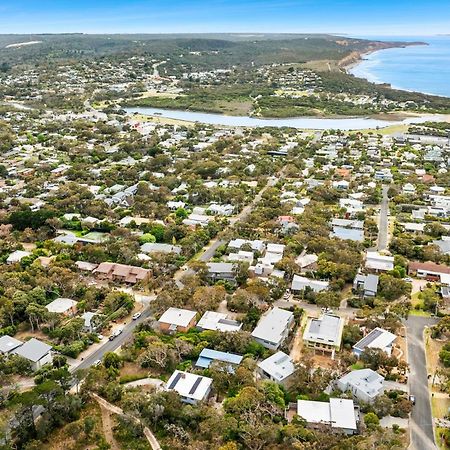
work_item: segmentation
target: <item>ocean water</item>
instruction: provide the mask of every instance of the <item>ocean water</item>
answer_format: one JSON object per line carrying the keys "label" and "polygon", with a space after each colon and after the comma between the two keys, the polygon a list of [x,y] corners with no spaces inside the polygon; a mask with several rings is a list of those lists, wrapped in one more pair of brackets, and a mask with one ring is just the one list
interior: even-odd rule
{"label": "ocean water", "polygon": [[378,36],[369,38],[388,41],[419,41],[428,43],[428,46],[415,46],[383,50],[364,56],[364,60],[349,71],[355,76],[367,79],[372,82],[379,83],[389,83],[395,88],[450,97],[450,36],[416,37],[382,37]]}

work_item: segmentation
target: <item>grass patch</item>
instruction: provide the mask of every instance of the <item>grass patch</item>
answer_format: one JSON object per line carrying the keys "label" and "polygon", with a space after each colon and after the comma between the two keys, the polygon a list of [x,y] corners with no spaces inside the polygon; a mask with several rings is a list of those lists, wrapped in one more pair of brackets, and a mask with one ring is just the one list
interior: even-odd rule
{"label": "grass patch", "polygon": [[450,407],[450,398],[432,397],[431,401],[433,417],[438,418],[443,418],[447,415],[449,407]]}
{"label": "grass patch", "polygon": [[135,381],[147,378],[147,375],[145,374],[126,374],[128,375],[124,375],[119,378],[119,382],[120,384],[124,384]]}
{"label": "grass patch", "polygon": [[350,366],[352,371],[355,370],[359,370],[364,368],[364,364],[363,363],[358,361],[354,364]]}
{"label": "grass patch", "polygon": [[422,310],[412,309],[411,309],[409,313],[409,314],[413,316],[424,317],[431,317],[431,313]]}

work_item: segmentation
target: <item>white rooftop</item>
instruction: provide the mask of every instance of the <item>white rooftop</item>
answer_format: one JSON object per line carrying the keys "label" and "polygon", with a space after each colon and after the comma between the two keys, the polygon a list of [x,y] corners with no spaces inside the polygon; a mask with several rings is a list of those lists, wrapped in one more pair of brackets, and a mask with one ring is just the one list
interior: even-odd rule
{"label": "white rooftop", "polygon": [[294,313],[275,307],[263,316],[261,318],[258,324],[252,333],[252,336],[272,343],[279,343],[282,339],[285,331]]}
{"label": "white rooftop", "polygon": [[228,319],[226,314],[213,311],[206,311],[203,315],[197,324],[197,327],[202,329],[209,330],[216,330],[224,332],[231,331],[237,331],[241,329],[242,325],[241,323],[233,320]]}
{"label": "white rooftop", "polygon": [[184,327],[188,326],[191,321],[196,315],[197,313],[194,311],[183,309],[171,307],[167,310],[166,310],[160,318],[159,321],[160,322],[171,324],[179,326]]}
{"label": "white rooftop", "polygon": [[171,376],[167,382],[166,387],[167,390],[174,390],[179,393],[182,397],[186,397],[198,401],[203,400],[208,393],[212,384],[212,379],[194,374],[177,370],[171,375]]}
{"label": "white rooftop", "polygon": [[371,269],[389,271],[394,268],[394,257],[382,255],[377,252],[367,252],[366,257],[366,267]]}
{"label": "white rooftop", "polygon": [[77,305],[77,302],[71,299],[67,298],[58,298],[46,305],[46,309],[50,312],[55,313],[64,313],[72,308]]}
{"label": "white rooftop", "polygon": [[320,319],[313,318],[309,321],[305,329],[303,338],[308,341],[327,344],[329,345],[340,346],[343,326],[343,320],[338,316],[328,314],[324,314]]}
{"label": "white rooftop", "polygon": [[356,430],[357,426],[353,400],[335,398],[331,398],[329,403],[325,402],[302,400],[297,401],[297,414],[302,417],[309,423],[321,423],[331,425],[332,428]]}
{"label": "white rooftop", "polygon": [[281,351],[279,351],[257,364],[259,368],[260,368],[269,375],[273,378],[280,382],[284,380],[288,377],[294,372],[295,368],[293,361],[290,356]]}

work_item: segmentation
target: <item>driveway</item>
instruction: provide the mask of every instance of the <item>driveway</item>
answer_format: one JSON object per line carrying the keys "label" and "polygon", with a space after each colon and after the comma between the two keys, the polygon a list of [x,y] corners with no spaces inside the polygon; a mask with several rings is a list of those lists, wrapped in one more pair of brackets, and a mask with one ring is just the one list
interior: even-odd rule
{"label": "driveway", "polygon": [[411,414],[410,421],[411,444],[410,450],[432,450],[436,449],[434,441],[433,423],[427,372],[426,363],[425,348],[423,338],[423,334],[425,326],[430,326],[436,323],[435,319],[414,316],[410,316],[406,322],[407,330],[408,350],[410,370],[409,375],[409,386],[410,394],[415,396],[416,402]]}

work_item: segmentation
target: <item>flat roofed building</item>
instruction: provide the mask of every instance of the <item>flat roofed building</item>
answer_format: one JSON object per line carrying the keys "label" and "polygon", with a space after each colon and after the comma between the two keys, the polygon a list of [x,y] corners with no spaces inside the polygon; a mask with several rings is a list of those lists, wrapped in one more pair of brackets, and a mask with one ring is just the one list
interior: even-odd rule
{"label": "flat roofed building", "polygon": [[195,325],[196,312],[190,310],[171,307],[165,311],[158,321],[159,323],[160,330],[166,332],[186,332]]}
{"label": "flat roofed building", "polygon": [[293,313],[279,308],[275,307],[262,316],[252,333],[252,337],[258,342],[265,347],[276,351],[284,341],[288,335],[294,319]]}
{"label": "flat roofed building", "polygon": [[295,370],[295,366],[293,360],[285,352],[279,351],[262,361],[258,363],[258,371],[261,376],[270,380],[281,384],[285,383],[294,372]]}
{"label": "flat roofed building", "polygon": [[331,398],[328,402],[324,402],[304,400],[297,400],[297,415],[305,419],[308,425],[317,426],[328,426],[332,429],[343,432],[347,434],[353,434],[357,432],[358,413],[353,401],[349,399]]}
{"label": "flat roofed building", "polygon": [[206,311],[196,325],[198,329],[207,330],[211,330],[225,332],[239,331],[242,327],[242,323],[238,322],[234,320],[228,319],[226,314],[213,311]]}
{"label": "flat roofed building", "polygon": [[336,385],[342,392],[346,392],[350,391],[355,398],[364,403],[372,403],[378,395],[382,394],[384,390],[384,378],[376,372],[370,369],[363,369],[359,370],[354,370],[337,380]]}
{"label": "flat roofed building", "polygon": [[334,352],[340,348],[344,323],[343,319],[338,316],[330,314],[324,314],[322,317],[309,319],[304,332],[303,339],[309,347],[321,350]]}
{"label": "flat roofed building", "polygon": [[22,342],[8,335],[4,335],[0,337],[0,354],[8,354],[14,350],[18,347],[22,345]]}
{"label": "flat roofed building", "polygon": [[39,369],[44,365],[52,362],[51,346],[34,338],[33,338],[25,342],[23,345],[22,345],[13,350],[13,353],[18,355],[30,361],[33,372]]}
{"label": "flat roofed building", "polygon": [[211,390],[212,384],[212,379],[210,378],[182,371],[176,370],[169,379],[166,384],[166,390],[175,390],[181,397],[181,401],[190,404],[194,404],[200,401],[206,400]]}
{"label": "flat roofed building", "polygon": [[370,331],[365,337],[364,337],[353,346],[353,353],[359,356],[363,353],[366,348],[373,348],[382,350],[390,356],[392,352],[392,346],[397,336],[390,332],[378,327]]}

